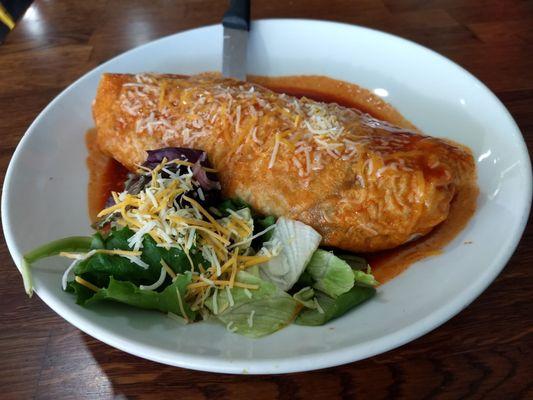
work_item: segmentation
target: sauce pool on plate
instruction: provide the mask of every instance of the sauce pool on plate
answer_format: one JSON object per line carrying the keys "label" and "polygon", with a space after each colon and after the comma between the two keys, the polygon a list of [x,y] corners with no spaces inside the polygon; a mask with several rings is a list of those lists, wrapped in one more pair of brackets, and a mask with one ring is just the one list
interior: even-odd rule
{"label": "sauce pool on plate", "polygon": [[[248,80],[266,87],[274,91],[300,97],[305,97],[324,102],[334,102],[346,107],[355,108],[367,113],[374,117],[400,127],[419,132],[417,128],[402,116],[396,109],[368,90],[353,84],[319,76],[262,77],[249,75]],[[384,283],[398,275],[413,263],[424,258],[440,253],[445,245],[449,243],[464,227],[475,211],[478,191],[476,187],[465,187],[457,192],[452,202],[448,218],[426,235],[416,240],[393,249],[374,253],[361,254],[370,262],[374,276],[380,283]],[[111,191],[122,191],[128,170],[120,164],[100,151],[96,142],[96,133],[93,128],[86,133],[86,143],[88,150],[87,166],[89,170],[88,201],[90,218],[94,222],[99,211],[104,208],[105,203]]]}
{"label": "sauce pool on plate", "polygon": [[92,222],[96,221],[97,215],[104,207],[106,202],[112,191],[122,191],[124,187],[124,182],[129,171],[119,163],[110,157],[102,153],[98,147],[96,140],[96,129],[91,129],[85,134],[86,145],[88,150],[87,165],[89,173],[88,192],[88,208],[89,216]]}

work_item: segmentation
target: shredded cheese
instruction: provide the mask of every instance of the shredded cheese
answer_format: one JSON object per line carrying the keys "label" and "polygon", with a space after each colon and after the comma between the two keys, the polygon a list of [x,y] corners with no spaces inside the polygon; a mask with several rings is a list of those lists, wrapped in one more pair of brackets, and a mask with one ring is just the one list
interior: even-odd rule
{"label": "shredded cheese", "polygon": [[216,315],[218,314],[218,290],[219,289],[215,288],[213,296],[213,303],[212,301],[213,309],[213,314]]}
{"label": "shredded cheese", "polygon": [[176,290],[179,308],[181,313],[183,317],[188,324],[189,320],[189,319],[186,312],[185,311],[182,298],[178,287],[176,285]]}
{"label": "shredded cheese", "polygon": [[169,275],[173,280],[176,279],[177,275],[176,274],[170,267],[162,258],[160,261],[160,263]]}
{"label": "shredded cheese", "polygon": [[264,263],[271,259],[273,257],[267,256],[257,256],[253,258],[246,261],[242,264],[242,268],[248,268],[252,266]]}
{"label": "shredded cheese", "polygon": [[65,271],[62,276],[62,286],[63,290],[67,290],[68,276],[70,273],[76,266],[80,261],[79,259],[75,259]]}
{"label": "shredded cheese", "polygon": [[187,196],[183,196],[183,199],[187,201],[196,209],[208,219],[218,231],[224,234],[229,236],[229,232],[218,223],[199,203]]}
{"label": "shredded cheese", "polygon": [[142,285],[139,286],[141,290],[155,290],[160,287],[163,283],[166,277],[166,271],[165,267],[162,267],[161,270],[160,275],[156,282],[148,286]]}
{"label": "shredded cheese", "polygon": [[249,328],[252,328],[253,326],[253,322],[254,322],[253,320],[255,312],[255,310],[252,310],[248,318],[247,317],[247,321]]}
{"label": "shredded cheese", "polygon": [[226,325],[227,332],[228,331],[232,333],[236,332],[238,329],[238,327],[232,325],[235,323],[232,321],[228,322]]}
{"label": "shredded cheese", "polygon": [[228,286],[225,287],[225,288],[228,300],[230,307],[233,307],[235,303],[234,302],[233,296],[231,290],[232,289]]}
{"label": "shredded cheese", "polygon": [[75,281],[80,284],[95,292],[98,292],[100,289],[96,286],[89,282],[79,276],[75,276]]}
{"label": "shredded cheese", "polygon": [[[268,168],[274,168],[281,153],[289,160],[301,152],[303,157],[298,160],[300,167],[293,163],[298,176],[306,178],[313,172],[324,168],[322,155],[343,161],[357,161],[365,158],[370,143],[374,152],[383,149],[397,148],[404,152],[413,132],[376,119],[358,110],[340,106],[334,103],[327,103],[275,93],[251,83],[241,83],[228,80],[200,75],[182,79],[172,79],[172,91],[168,79],[164,75],[149,74],[139,74],[123,83],[118,103],[124,114],[118,116],[119,120],[136,122],[136,131],[141,135],[154,135],[158,133],[171,146],[171,139],[179,135],[187,146],[193,146],[198,139],[220,129],[223,133],[220,138],[231,148],[229,161],[234,160],[248,140],[258,146],[268,146],[270,153]],[[173,113],[166,106],[172,100],[180,106],[180,113]],[[186,161],[178,160],[183,166],[194,166]],[[374,130],[370,136],[369,130]]]}
{"label": "shredded cheese", "polygon": [[185,325],[189,322],[184,318],[178,315],[171,312],[168,312],[167,315],[170,319],[174,319],[173,320]]}
{"label": "shredded cheese", "polygon": [[[190,264],[192,282],[187,285],[187,292],[183,294],[177,291],[180,312],[188,323],[183,298],[195,310],[205,317],[205,301],[211,295],[213,299],[213,313],[219,313],[218,295],[222,289],[226,294],[230,307],[235,305],[232,288],[237,287],[243,289],[246,296],[252,297],[251,290],[257,290],[260,286],[237,281],[238,271],[267,261],[272,254],[250,254],[249,244],[252,240],[264,234],[275,227],[274,225],[254,235],[251,215],[229,210],[227,217],[222,217],[218,210],[207,210],[188,194],[196,191],[201,200],[203,192],[199,192],[199,183],[194,180],[194,175],[191,169],[194,164],[181,160],[164,160],[153,169],[140,168],[139,173],[148,176],[148,183],[137,194],[112,192],[115,204],[102,210],[98,215],[105,217],[111,214],[116,214],[115,222],[120,226],[127,226],[134,232],[127,242],[131,250],[109,249],[92,250],[87,253],[62,253],[74,261],[64,274],[62,281],[67,281],[68,275],[75,267],[79,261],[98,253],[121,256],[143,268],[149,267],[141,258],[146,235],[150,236],[158,246],[166,249],[179,248],[185,255]],[[164,284],[167,274],[174,281],[178,276],[162,258],[159,279],[150,285],[142,285],[141,290],[156,290]],[[193,255],[201,255],[208,265],[195,264]],[[94,290],[99,290],[88,282],[82,281],[84,285]],[[170,163],[186,167],[180,169],[170,168]],[[249,126],[241,125],[241,132],[249,132]],[[205,169],[213,173],[214,169]],[[245,113],[239,117],[244,118]]]}
{"label": "shredded cheese", "polygon": [[262,231],[240,242],[232,244],[233,245],[228,246],[228,249],[232,249],[241,245],[244,244],[250,243],[252,240],[263,235],[269,231],[275,228],[275,225],[271,225]]}
{"label": "shredded cheese", "polygon": [[71,258],[76,259],[84,259],[88,258],[93,255],[98,253],[103,254],[113,255],[128,256],[139,256],[143,253],[140,251],[131,251],[116,249],[112,250],[106,249],[97,249],[89,251],[88,253],[80,253],[60,252],[59,255],[63,257]]}
{"label": "shredded cheese", "polygon": [[[186,166],[192,167],[196,165],[196,164],[187,161],[181,160],[176,160],[178,159],[170,161],[170,163]],[[199,166],[207,172],[211,172],[215,173],[219,171],[216,169],[210,168],[203,166]]]}
{"label": "shredded cheese", "polygon": [[314,303],[318,312],[321,314],[324,314],[324,310],[323,309],[319,303],[316,297],[314,297]]}

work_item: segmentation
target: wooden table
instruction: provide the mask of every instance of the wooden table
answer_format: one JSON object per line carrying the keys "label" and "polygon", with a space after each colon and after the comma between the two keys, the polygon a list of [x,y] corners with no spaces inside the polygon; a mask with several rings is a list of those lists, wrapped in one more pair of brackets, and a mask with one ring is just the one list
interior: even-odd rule
{"label": "wooden table", "polygon": [[[1,246],[0,315],[0,399],[51,398],[162,398],[185,399],[216,398],[270,398],[297,399],[346,397],[369,398],[492,398],[496,399],[533,398],[532,334],[533,330],[533,229],[530,223],[519,247],[503,273],[472,305],[438,329],[403,347],[357,363],[314,372],[274,376],[244,376],[203,373],[165,366],[143,360],[114,349],[87,336],[60,318],[37,298],[30,300],[24,294],[21,279],[3,242]],[[47,1],[37,0],[0,49],[0,161],[2,177],[15,147],[32,120],[63,88],[100,63],[123,51],[167,34],[218,22],[226,7],[226,1],[210,0],[153,1],[99,0],[84,1],[66,0]],[[406,37],[436,50],[468,69],[488,85],[506,105],[520,126],[529,146],[533,146],[533,2],[517,0],[356,0],[292,0],[288,1],[254,0],[252,18],[289,17],[327,19],[369,26]]]}

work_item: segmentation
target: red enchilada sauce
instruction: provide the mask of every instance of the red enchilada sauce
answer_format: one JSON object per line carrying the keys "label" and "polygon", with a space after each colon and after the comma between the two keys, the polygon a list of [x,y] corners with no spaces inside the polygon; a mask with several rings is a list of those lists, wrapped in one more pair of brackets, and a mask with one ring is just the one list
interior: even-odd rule
{"label": "red enchilada sauce", "polygon": [[86,134],[85,138],[88,151],[87,164],[89,172],[88,195],[89,216],[92,222],[96,221],[97,215],[103,208],[112,191],[116,191],[121,192],[123,189],[128,170],[119,163],[99,150],[96,139],[96,129],[90,129]]}
{"label": "red enchilada sauce", "polygon": [[[362,254],[370,263],[374,276],[382,284],[395,277],[416,261],[439,253],[464,227],[475,211],[478,191],[476,187],[465,187],[458,191],[452,201],[448,218],[429,233],[421,238],[393,249],[374,253]],[[334,102],[347,107],[356,108],[376,118],[389,122],[394,125],[416,131],[419,130],[403,117],[397,110],[377,96],[365,89],[353,84],[317,76],[266,77],[250,76],[249,81],[260,84],[275,91],[300,97],[304,96],[316,100],[326,102]],[[86,133],[86,142],[89,153],[87,160],[89,172],[89,182],[88,189],[90,218],[94,221],[98,212],[102,209],[111,191],[122,191],[127,169],[111,158],[100,152],[96,142],[96,133],[94,129]]]}

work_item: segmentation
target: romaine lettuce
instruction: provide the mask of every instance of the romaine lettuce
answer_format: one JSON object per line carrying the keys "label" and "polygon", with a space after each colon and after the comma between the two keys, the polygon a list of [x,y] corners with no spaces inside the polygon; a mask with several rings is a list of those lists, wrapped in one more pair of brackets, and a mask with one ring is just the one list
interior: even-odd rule
{"label": "romaine lettuce", "polygon": [[45,244],[27,253],[22,257],[21,264],[21,269],[25,290],[28,296],[31,297],[33,293],[33,285],[31,271],[31,264],[41,259],[57,255],[61,252],[71,252],[88,251],[91,247],[93,240],[91,237],[79,236],[74,236],[53,241]]}
{"label": "romaine lettuce", "polygon": [[310,274],[314,282],[313,285],[314,288],[323,292],[329,296],[334,298],[350,290],[354,284],[354,272],[350,266],[344,261],[330,252],[324,250],[318,249],[314,253],[306,268],[306,272]]}
{"label": "romaine lettuce", "polygon": [[273,252],[278,254],[260,266],[261,277],[266,280],[274,283],[280,290],[287,291],[295,284],[319,245],[321,240],[321,235],[309,226],[300,222],[281,217],[277,221],[271,241],[264,244],[264,248],[257,254],[268,254]]}
{"label": "romaine lettuce", "polygon": [[[75,267],[74,272],[99,287],[106,287],[111,276],[118,280],[131,282],[135,285],[149,285],[158,279],[161,269],[161,260],[162,258],[175,273],[183,273],[191,269],[190,263],[185,253],[179,248],[172,248],[166,249],[157,245],[150,235],[144,235],[141,260],[149,266],[145,269],[124,257],[117,255],[102,254],[98,253],[81,262]],[[94,236],[92,246],[113,250],[117,249],[124,250],[131,250],[128,244],[128,240],[135,232],[125,227],[119,230],[112,230],[106,238],[102,238],[98,233]],[[200,254],[191,254],[192,262],[196,265],[203,260]]]}
{"label": "romaine lettuce", "polygon": [[348,311],[365,301],[374,296],[376,291],[373,287],[356,285],[347,292],[334,299],[321,292],[317,292],[316,297],[317,307],[313,309],[307,308],[302,311],[295,320],[295,323],[301,325],[316,326],[321,325],[344,314]]}
{"label": "romaine lettuce", "polygon": [[237,287],[231,289],[231,300],[227,290],[219,290],[206,301],[206,305],[217,318],[230,330],[245,336],[256,338],[270,334],[289,324],[295,318],[302,306],[289,295],[272,284],[244,271],[240,271],[235,278],[239,282],[260,286],[254,290],[249,290]]}
{"label": "romaine lettuce", "polygon": [[315,297],[315,291],[310,287],[305,287],[300,290],[293,295],[293,298],[298,302],[307,308],[314,309],[318,306],[316,306]]}
{"label": "romaine lettuce", "polygon": [[74,282],[69,283],[69,291],[74,291],[77,295],[77,303],[88,306],[98,301],[105,300],[115,301],[133,306],[139,308],[149,310],[156,310],[165,313],[171,312],[192,321],[195,319],[195,314],[185,301],[184,296],[187,290],[187,286],[191,281],[191,274],[182,274],[177,276],[173,283],[167,286],[162,292],[158,292],[150,290],[142,290],[137,286],[130,282],[116,280],[112,276],[109,280],[109,284],[107,288],[103,288],[92,295],[86,291],[90,290]]}

